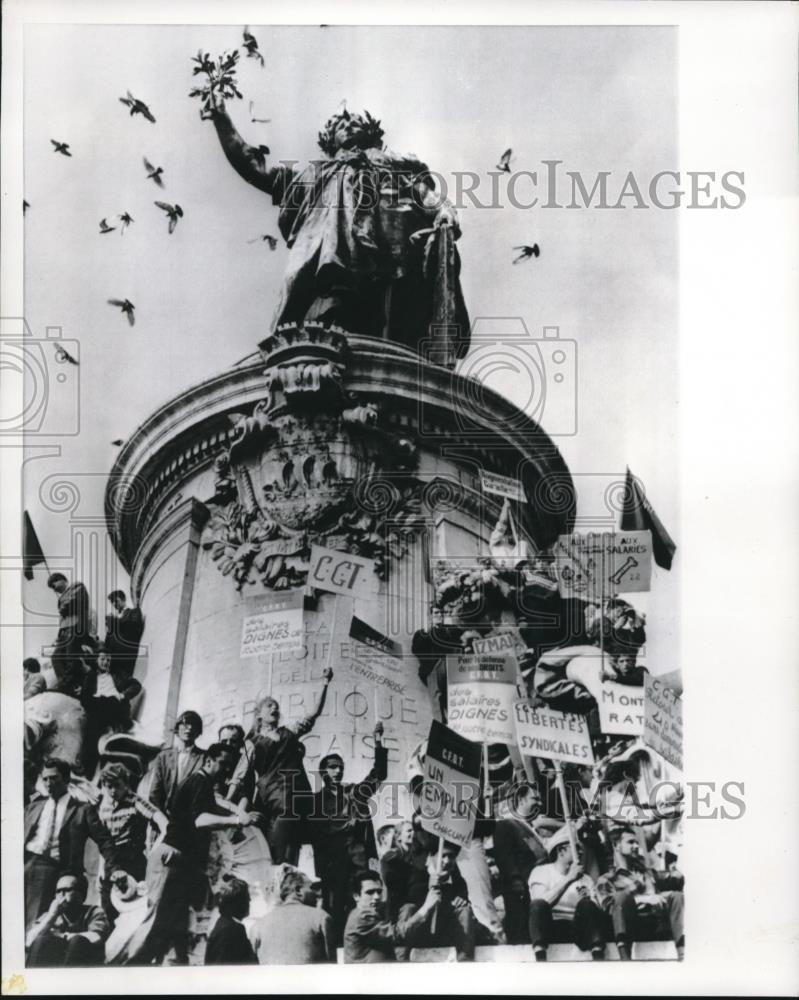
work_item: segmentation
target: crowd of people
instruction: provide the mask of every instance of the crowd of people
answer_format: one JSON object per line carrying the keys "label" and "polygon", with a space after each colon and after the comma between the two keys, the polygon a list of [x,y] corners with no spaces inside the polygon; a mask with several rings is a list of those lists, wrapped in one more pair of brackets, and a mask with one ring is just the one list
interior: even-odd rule
{"label": "crowd of people", "polygon": [[[356,782],[346,781],[343,757],[329,753],[318,762],[321,783],[315,792],[306,769],[304,740],[323,711],[333,672],[326,668],[310,715],[284,723],[277,698],[262,698],[249,728],[227,723],[208,739],[200,714],[186,709],[175,720],[174,741],[143,768],[106,750],[107,735],[129,732],[140,683],[132,676],[144,622],[120,590],[113,593],[104,641],[95,634],[86,587],[53,573],[49,584],[58,596],[60,627],[52,655],[53,689],[79,702],[86,714],[85,741],[80,759],[45,758],[25,810],[25,908],[27,960],[31,966],[79,966],[105,964],[283,964],[409,961],[411,948],[453,947],[459,961],[472,961],[479,944],[524,944],[543,962],[551,945],[569,941],[599,961],[613,942],[621,959],[630,958],[635,940],[671,939],[683,955],[683,884],[673,843],[664,839],[664,821],[679,821],[679,800],[664,813],[636,797],[650,760],[636,740],[596,741],[604,757],[595,767],[564,766],[562,787],[551,761],[529,757],[523,767],[507,747],[492,747],[472,839],[469,844],[442,843],[425,829],[422,800],[424,744],[410,760],[405,778],[410,813],[374,829],[374,799],[388,775],[382,723],[375,724],[373,767]],[[25,660],[25,698],[38,698],[47,686],[38,661]],[[557,649],[538,650],[532,674],[557,669]],[[636,684],[635,669],[618,654],[607,668]],[[636,622],[625,608],[607,608],[618,631]],[[312,848],[313,873],[300,869],[303,844]],[[196,914],[212,912],[211,925],[198,935]],[[245,872],[234,859],[247,851],[256,859]],[[87,843],[100,859],[97,870],[87,869]],[[234,861],[218,861],[220,836]],[[635,807],[610,810],[607,803],[621,800]],[[574,700],[575,686],[558,691]]]}

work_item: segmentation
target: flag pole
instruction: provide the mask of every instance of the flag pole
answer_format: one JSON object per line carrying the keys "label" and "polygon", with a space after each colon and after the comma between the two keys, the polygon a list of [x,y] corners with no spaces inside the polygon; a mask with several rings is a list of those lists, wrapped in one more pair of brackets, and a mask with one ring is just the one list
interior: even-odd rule
{"label": "flag pole", "polygon": [[554,760],[555,778],[557,788],[561,798],[573,861],[576,863],[579,859],[576,833],[573,826],[571,816],[563,775],[562,764],[560,760]]}

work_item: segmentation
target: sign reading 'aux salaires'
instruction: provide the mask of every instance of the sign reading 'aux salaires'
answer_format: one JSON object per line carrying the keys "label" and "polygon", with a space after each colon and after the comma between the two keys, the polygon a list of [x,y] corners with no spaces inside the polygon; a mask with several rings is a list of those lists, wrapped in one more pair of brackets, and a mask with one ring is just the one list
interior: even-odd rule
{"label": "sign reading 'aux salaires'", "polygon": [[243,620],[240,658],[246,658],[268,653],[301,647],[304,641],[303,628],[303,593],[299,591],[291,593],[265,597],[259,602],[259,613],[247,617]]}

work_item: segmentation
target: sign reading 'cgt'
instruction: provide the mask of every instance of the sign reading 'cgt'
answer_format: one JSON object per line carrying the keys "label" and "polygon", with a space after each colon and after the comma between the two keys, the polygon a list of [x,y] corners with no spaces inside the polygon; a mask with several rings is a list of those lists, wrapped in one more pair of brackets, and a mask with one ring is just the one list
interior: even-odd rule
{"label": "sign reading 'cgt'", "polygon": [[373,574],[374,564],[372,560],[315,545],[312,545],[307,585],[312,588],[320,589],[328,592],[355,597],[368,597],[374,592]]}

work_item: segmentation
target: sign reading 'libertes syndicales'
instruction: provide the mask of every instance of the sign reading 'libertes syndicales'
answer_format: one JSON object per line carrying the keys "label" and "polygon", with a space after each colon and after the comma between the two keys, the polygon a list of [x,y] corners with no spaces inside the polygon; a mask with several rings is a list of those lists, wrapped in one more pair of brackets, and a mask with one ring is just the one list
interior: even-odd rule
{"label": "sign reading 'libertes syndicales'", "polygon": [[508,652],[491,654],[447,656],[448,725],[451,729],[470,740],[491,743],[512,743],[515,739],[512,715],[512,707],[516,694],[517,660],[515,654]]}

